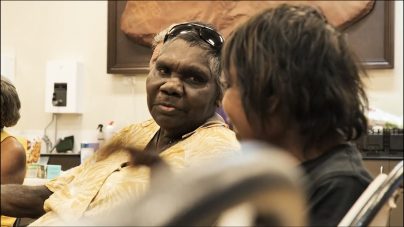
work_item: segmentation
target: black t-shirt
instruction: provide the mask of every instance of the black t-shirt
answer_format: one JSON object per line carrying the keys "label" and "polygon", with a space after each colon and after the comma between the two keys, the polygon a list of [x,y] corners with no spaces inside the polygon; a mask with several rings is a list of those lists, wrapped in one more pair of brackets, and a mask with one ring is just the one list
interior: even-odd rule
{"label": "black t-shirt", "polygon": [[310,212],[310,226],[337,226],[355,202],[371,182],[372,178],[363,165],[361,155],[357,149],[351,144],[342,144],[335,147],[318,158],[304,162],[302,166],[305,170],[310,184],[308,188],[308,196]]}

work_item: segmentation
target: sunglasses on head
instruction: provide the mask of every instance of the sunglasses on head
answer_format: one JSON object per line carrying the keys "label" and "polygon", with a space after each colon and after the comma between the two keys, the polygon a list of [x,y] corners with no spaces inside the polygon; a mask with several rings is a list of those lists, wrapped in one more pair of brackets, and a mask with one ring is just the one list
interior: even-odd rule
{"label": "sunglasses on head", "polygon": [[169,40],[181,34],[189,32],[196,32],[199,36],[200,38],[206,42],[214,49],[219,52],[220,51],[224,41],[223,37],[217,32],[211,28],[203,25],[192,23],[182,23],[184,24],[179,24],[170,29],[170,31],[165,35],[164,39],[164,43]]}

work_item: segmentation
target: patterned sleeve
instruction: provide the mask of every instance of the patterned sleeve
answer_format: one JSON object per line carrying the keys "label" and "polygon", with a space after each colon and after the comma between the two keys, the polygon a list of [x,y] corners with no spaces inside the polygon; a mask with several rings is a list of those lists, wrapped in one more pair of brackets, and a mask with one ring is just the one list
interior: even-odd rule
{"label": "patterned sleeve", "polygon": [[85,169],[92,165],[96,162],[100,161],[108,157],[108,156],[116,150],[108,149],[109,145],[110,146],[126,144],[130,144],[134,137],[139,135],[143,125],[149,125],[153,123],[152,119],[140,124],[133,124],[125,127],[118,131],[111,139],[107,141],[102,148],[101,148],[93,155],[80,165],[69,170],[64,173],[60,176],[48,182],[45,186],[50,190],[54,192],[64,187],[74,180],[76,177],[80,177],[80,175],[83,171]]}
{"label": "patterned sleeve", "polygon": [[185,148],[185,158],[187,165],[198,165],[204,161],[212,159],[229,155],[238,154],[240,151],[240,145],[236,138],[235,133],[228,128],[219,126],[217,127],[205,128],[192,135],[192,142],[188,144],[189,147]]}
{"label": "patterned sleeve", "polygon": [[84,168],[91,163],[94,162],[95,157],[94,155],[89,158],[82,164],[68,170],[58,177],[46,183],[45,185],[50,191],[54,192],[68,184],[77,176],[81,173]]}

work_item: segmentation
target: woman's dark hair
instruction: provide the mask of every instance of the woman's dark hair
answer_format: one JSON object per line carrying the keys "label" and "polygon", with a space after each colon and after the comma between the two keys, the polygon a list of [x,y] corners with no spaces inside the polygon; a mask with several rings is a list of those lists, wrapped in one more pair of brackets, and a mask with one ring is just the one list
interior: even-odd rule
{"label": "woman's dark hair", "polygon": [[[283,117],[283,125],[296,124],[304,138],[306,147],[332,135],[336,132],[342,133],[347,140],[356,139],[367,129],[367,121],[364,112],[367,107],[367,99],[361,79],[361,73],[366,74],[360,66],[356,64],[356,58],[350,50],[343,34],[329,24],[321,12],[309,6],[294,6],[283,4],[276,8],[268,9],[251,18],[231,34],[224,46],[222,60],[224,73],[228,78],[230,67],[234,67],[241,94],[243,106],[247,113],[248,120],[252,122],[251,112],[258,116],[260,124],[265,127],[264,123],[269,114],[270,105],[276,105]],[[269,103],[269,97],[276,97],[278,104]]]}
{"label": "woman's dark hair", "polygon": [[8,80],[2,76],[1,77],[1,128],[14,126],[16,124],[20,117],[20,115],[19,111],[21,107],[20,99],[19,98],[16,89],[12,83]]}
{"label": "woman's dark hair", "polygon": [[[207,51],[209,59],[208,58],[210,70],[215,80],[215,84],[217,88],[216,93],[216,100],[221,101],[223,97],[223,86],[220,79],[221,75],[221,52],[214,49],[205,41],[201,39],[199,35],[195,32],[189,32],[185,33],[182,33],[167,41],[167,43],[177,39],[181,39],[187,42],[191,46],[197,46]],[[219,33],[213,25],[212,25],[197,21],[189,22],[189,23],[202,25],[210,28]],[[162,49],[165,47],[163,45]]]}

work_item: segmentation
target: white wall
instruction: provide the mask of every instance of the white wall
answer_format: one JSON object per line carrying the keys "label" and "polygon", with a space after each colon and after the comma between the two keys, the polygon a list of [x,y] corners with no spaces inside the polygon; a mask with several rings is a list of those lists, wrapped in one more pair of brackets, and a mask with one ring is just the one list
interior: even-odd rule
{"label": "white wall", "polygon": [[368,70],[369,78],[366,82],[367,88],[367,92],[370,103],[370,105],[399,116],[403,116],[403,45],[403,1],[395,1],[395,26],[394,28],[395,32],[394,41],[395,39],[394,47],[395,55],[394,53],[395,65],[394,69],[388,70]]}
{"label": "white wall", "polygon": [[[37,136],[42,136],[44,128],[52,118],[51,114],[44,112],[45,70],[47,60],[62,59],[75,59],[81,61],[84,66],[84,113],[80,115],[59,115],[58,120],[58,136],[64,136],[74,134],[77,144],[82,140],[95,139],[95,130],[98,123],[105,123],[110,120],[115,120],[119,127],[144,120],[150,117],[147,109],[145,89],[145,75],[138,75],[134,77],[106,74],[107,32],[107,1],[46,1],[42,2],[34,1],[1,1],[1,54],[15,57],[15,84],[18,90],[22,104],[21,119],[11,131],[25,135],[30,138]],[[396,2],[395,23],[395,68],[391,70],[369,70],[370,78],[367,82],[368,92],[371,105],[400,116],[403,116],[403,67],[402,63],[403,55],[403,2]],[[52,125],[49,130],[49,136],[53,139],[54,132]]]}
{"label": "white wall", "polygon": [[[30,1],[23,2],[1,1],[1,55],[15,56],[15,83],[22,103],[21,118],[17,125],[11,130],[30,137],[37,136],[42,136],[44,128],[52,118],[52,114],[44,112],[46,61],[54,59],[76,59],[82,62],[84,66],[84,93],[83,97],[84,111],[83,115],[59,115],[58,120],[58,135],[65,136],[74,133],[76,141],[94,139],[97,125],[112,120],[116,121],[118,127],[150,118],[146,104],[145,83],[145,76],[132,77],[119,75],[110,75],[106,73],[107,45],[107,1],[46,1],[42,2]],[[52,124],[49,130],[49,136],[53,140],[54,133]]]}

